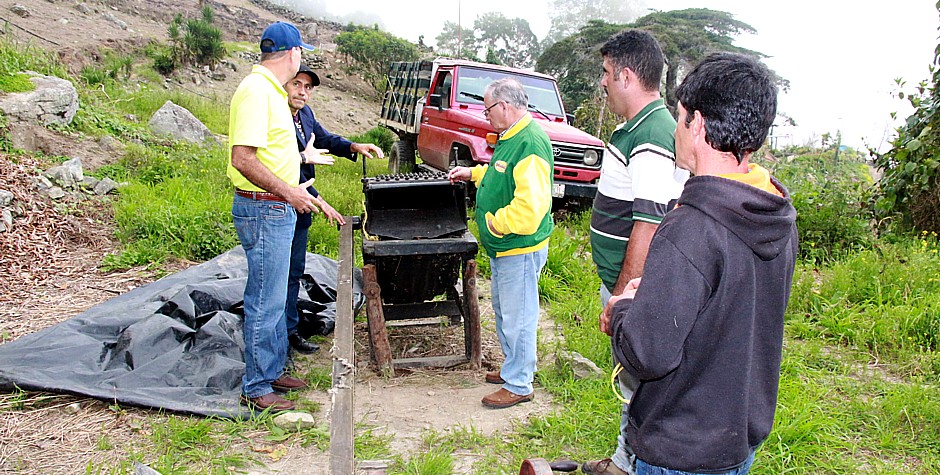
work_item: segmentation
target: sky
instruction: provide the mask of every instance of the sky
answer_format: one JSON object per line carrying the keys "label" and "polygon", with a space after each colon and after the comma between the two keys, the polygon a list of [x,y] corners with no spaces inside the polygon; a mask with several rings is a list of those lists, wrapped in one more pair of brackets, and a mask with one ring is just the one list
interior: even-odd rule
{"label": "sky", "polygon": [[[897,91],[911,92],[916,84],[929,78],[929,69],[938,41],[940,18],[932,0],[899,0],[872,3],[843,0],[793,0],[775,5],[751,0],[646,0],[645,6],[665,11],[693,8],[708,8],[727,12],[756,29],[758,34],[738,37],[734,44],[766,54],[765,64],[790,81],[790,90],[778,97],[778,111],[794,119],[798,127],[779,127],[775,131],[779,145],[801,145],[820,138],[822,134],[841,131],[843,144],[862,150],[867,146],[885,150],[895,128],[912,110],[908,102],[896,98]],[[510,18],[525,18],[536,35],[541,40],[549,29],[551,0],[348,0],[344,2],[325,2],[321,0],[284,0],[309,5],[325,5],[329,16],[345,16],[344,21],[360,19],[366,24],[378,23],[387,31],[414,42],[423,34],[426,44],[432,44],[446,20],[470,27],[476,17],[488,12],[499,12]],[[908,85],[900,89],[895,83],[896,78],[904,79]],[[898,119],[891,120],[891,112],[898,112]]]}

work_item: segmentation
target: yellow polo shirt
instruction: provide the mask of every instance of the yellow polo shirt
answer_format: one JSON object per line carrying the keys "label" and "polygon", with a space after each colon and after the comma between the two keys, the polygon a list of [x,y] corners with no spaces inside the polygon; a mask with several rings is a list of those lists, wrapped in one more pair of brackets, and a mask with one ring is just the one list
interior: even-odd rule
{"label": "yellow polo shirt", "polygon": [[267,68],[256,64],[249,75],[243,79],[233,95],[230,106],[229,137],[229,157],[227,174],[236,188],[251,191],[265,191],[253,184],[231,165],[231,148],[236,145],[257,147],[257,156],[261,163],[287,184],[294,186],[299,184],[300,172],[300,156],[297,149],[295,130],[288,103],[288,95],[276,78]]}

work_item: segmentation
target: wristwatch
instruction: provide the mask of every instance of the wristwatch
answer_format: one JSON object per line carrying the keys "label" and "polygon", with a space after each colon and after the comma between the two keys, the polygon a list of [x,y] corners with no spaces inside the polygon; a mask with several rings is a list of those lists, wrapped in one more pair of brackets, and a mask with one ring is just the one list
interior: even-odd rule
{"label": "wristwatch", "polygon": [[307,164],[307,158],[304,152],[302,150],[300,153],[301,159],[301,163],[303,164]]}

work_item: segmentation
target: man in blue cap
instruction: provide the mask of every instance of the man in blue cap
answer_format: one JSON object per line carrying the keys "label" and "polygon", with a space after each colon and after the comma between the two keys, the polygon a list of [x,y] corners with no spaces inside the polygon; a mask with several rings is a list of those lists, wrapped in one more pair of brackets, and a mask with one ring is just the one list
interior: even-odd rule
{"label": "man in blue cap", "polygon": [[[295,76],[299,69],[302,49],[313,50],[312,46],[304,42],[297,28],[288,23],[278,22],[268,26],[262,33],[260,62],[240,84],[234,94],[230,106],[229,138],[230,156],[227,173],[235,188],[232,210],[234,225],[247,258],[248,275],[244,297],[244,348],[245,373],[242,383],[242,402],[257,409],[278,411],[294,409],[293,403],[276,394],[274,390],[287,391],[308,387],[306,382],[283,373],[288,349],[285,308],[291,246],[297,213],[319,212],[314,197],[305,190],[313,180],[300,184],[301,155],[297,149],[287,94],[282,85]],[[319,152],[311,146],[302,152],[308,160],[320,160]]]}

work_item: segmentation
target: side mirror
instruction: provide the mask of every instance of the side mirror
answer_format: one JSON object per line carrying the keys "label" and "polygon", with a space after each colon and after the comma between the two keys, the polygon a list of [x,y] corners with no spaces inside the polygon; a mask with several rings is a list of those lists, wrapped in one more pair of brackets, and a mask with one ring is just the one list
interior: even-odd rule
{"label": "side mirror", "polygon": [[567,123],[572,126],[575,118],[574,114],[567,113],[566,116]]}
{"label": "side mirror", "polygon": [[428,98],[428,105],[432,107],[442,108],[442,96],[439,94],[431,94]]}

